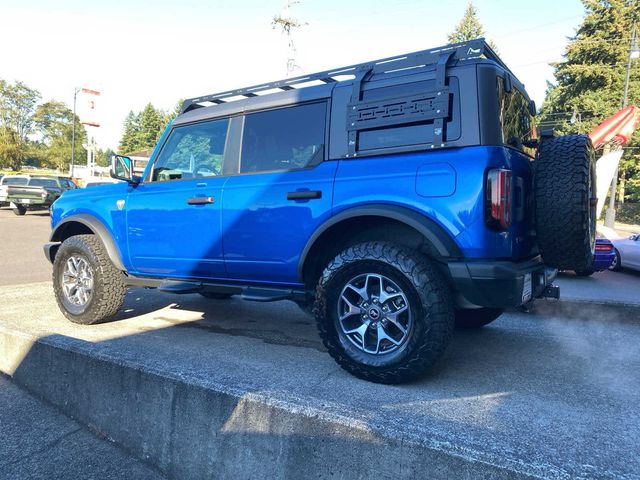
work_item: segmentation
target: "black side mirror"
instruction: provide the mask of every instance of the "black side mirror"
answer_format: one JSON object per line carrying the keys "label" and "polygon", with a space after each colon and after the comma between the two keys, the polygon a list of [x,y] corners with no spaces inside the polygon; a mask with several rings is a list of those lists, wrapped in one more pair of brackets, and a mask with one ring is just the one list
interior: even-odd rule
{"label": "black side mirror", "polygon": [[111,159],[110,176],[115,179],[122,180],[132,184],[136,184],[139,183],[139,178],[133,175],[133,164],[132,160],[128,157],[123,156],[119,155],[114,155]]}
{"label": "black side mirror", "polygon": [[532,116],[536,116],[537,115],[537,111],[535,102],[532,100],[529,101],[528,109],[529,107],[529,112]]}

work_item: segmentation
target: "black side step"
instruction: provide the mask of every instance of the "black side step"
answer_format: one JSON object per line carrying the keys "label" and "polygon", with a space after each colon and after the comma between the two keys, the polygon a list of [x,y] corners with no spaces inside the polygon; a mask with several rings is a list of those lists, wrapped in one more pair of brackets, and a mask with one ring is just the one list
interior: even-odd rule
{"label": "black side step", "polygon": [[158,286],[158,290],[169,293],[177,293],[181,294],[196,293],[204,289],[201,283],[182,282],[174,281],[164,281]]}
{"label": "black side step", "polygon": [[304,301],[309,297],[304,290],[299,290],[286,287],[265,287],[241,285],[196,282],[192,282],[180,280],[163,280],[130,276],[126,276],[125,281],[128,287],[137,287],[156,288],[161,291],[176,294],[188,294],[202,292],[208,292],[239,295],[244,299],[249,301],[264,302],[268,302],[284,300],[295,300]]}
{"label": "black side step", "polygon": [[[267,302],[293,299],[296,293],[293,289],[268,288],[254,287],[248,287],[243,290],[241,297],[245,300],[260,302]],[[300,292],[301,295],[304,295],[304,292]]]}

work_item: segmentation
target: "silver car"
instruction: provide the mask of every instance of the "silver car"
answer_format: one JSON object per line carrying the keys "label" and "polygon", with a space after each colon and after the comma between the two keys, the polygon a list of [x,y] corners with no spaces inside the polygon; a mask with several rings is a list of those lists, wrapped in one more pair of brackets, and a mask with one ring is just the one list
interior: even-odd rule
{"label": "silver car", "polygon": [[615,248],[615,260],[610,268],[615,271],[619,270],[623,267],[640,271],[640,234],[635,234],[625,239],[612,240]]}

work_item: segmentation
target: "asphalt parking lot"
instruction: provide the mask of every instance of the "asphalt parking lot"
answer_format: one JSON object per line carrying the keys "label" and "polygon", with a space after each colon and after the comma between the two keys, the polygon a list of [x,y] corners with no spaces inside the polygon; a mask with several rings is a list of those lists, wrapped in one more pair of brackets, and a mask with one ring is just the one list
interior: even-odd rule
{"label": "asphalt parking lot", "polygon": [[[68,323],[57,310],[49,282],[50,268],[42,253],[41,244],[47,240],[49,216],[33,214],[18,218],[5,209],[0,210],[0,271],[4,272],[0,290],[0,328],[45,338],[67,338],[95,346],[102,356],[127,358],[156,371],[161,370],[191,383],[222,383],[253,394],[259,392],[275,401],[291,402],[323,412],[339,412],[375,431],[392,431],[431,443],[452,454],[540,478],[640,478],[640,417],[636,414],[640,399],[640,310],[630,304],[637,303],[640,275],[606,272],[587,279],[564,275],[559,280],[572,299],[580,300],[581,295],[597,302],[539,302],[531,312],[510,311],[482,331],[459,331],[439,366],[419,382],[401,386],[383,386],[360,381],[346,374],[329,358],[317,336],[313,319],[300,312],[292,302],[257,304],[235,298],[227,301],[208,301],[198,295],[173,295],[138,289],[129,291],[124,309],[115,322],[85,328]],[[598,305],[613,297],[620,306]]]}

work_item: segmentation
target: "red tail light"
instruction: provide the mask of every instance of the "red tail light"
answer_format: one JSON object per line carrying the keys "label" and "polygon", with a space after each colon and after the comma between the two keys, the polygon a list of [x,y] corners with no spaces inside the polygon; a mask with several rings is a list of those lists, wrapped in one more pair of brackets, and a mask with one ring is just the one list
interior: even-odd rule
{"label": "red tail light", "polygon": [[602,244],[596,243],[595,248],[596,251],[600,251],[605,252],[614,250],[613,249],[613,245],[609,244]]}
{"label": "red tail light", "polygon": [[513,191],[512,186],[512,171],[504,169],[493,169],[488,171],[487,175],[486,194],[486,220],[488,225],[494,228],[504,230],[510,227],[512,220]]}

